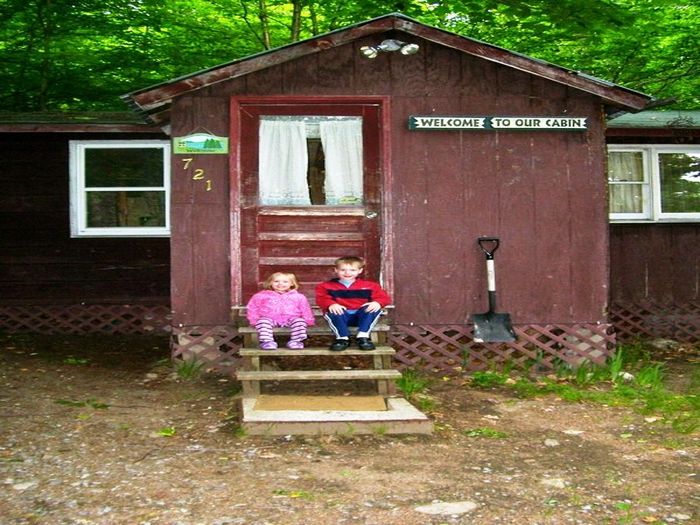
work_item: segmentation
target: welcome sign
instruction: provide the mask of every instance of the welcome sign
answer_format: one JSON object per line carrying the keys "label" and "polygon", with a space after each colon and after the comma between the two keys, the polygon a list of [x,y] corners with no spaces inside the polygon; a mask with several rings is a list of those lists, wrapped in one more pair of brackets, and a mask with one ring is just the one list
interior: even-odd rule
{"label": "welcome sign", "polygon": [[550,131],[554,130],[567,131],[579,131],[587,129],[587,117],[555,116],[409,116],[408,126],[410,130],[537,130]]}

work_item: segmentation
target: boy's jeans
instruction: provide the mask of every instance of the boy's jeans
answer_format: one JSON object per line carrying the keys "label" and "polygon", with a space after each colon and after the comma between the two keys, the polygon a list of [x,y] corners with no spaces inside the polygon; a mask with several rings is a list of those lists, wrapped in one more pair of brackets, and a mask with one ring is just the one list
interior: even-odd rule
{"label": "boy's jeans", "polygon": [[381,310],[370,313],[365,310],[365,307],[351,313],[347,311],[341,314],[334,314],[330,312],[326,312],[324,316],[329,326],[337,338],[345,338],[349,337],[349,326],[357,326],[359,332],[365,332],[370,333],[382,312]]}

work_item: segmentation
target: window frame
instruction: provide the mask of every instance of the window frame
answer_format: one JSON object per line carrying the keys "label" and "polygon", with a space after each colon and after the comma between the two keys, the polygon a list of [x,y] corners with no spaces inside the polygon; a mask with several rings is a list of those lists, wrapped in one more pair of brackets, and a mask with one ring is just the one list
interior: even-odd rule
{"label": "window frame", "polygon": [[[70,221],[71,237],[75,238],[86,237],[170,237],[170,201],[171,153],[170,140],[159,140],[137,139],[135,140],[70,140],[69,145],[70,187]],[[163,186],[146,186],[120,187],[116,186],[91,188],[87,190],[85,184],[85,152],[89,149],[126,149],[129,148],[148,148],[161,149],[163,157]],[[87,195],[89,191],[163,191],[165,195],[165,225],[154,227],[135,227],[131,226],[117,227],[87,227]]]}
{"label": "window frame", "polygon": [[[643,209],[642,213],[609,213],[609,221],[615,223],[639,223],[662,222],[700,222],[700,212],[690,212],[674,213],[662,211],[660,169],[659,162],[660,154],[669,153],[673,154],[690,152],[700,154],[700,144],[687,145],[645,144],[607,144],[606,154],[613,152],[642,152],[643,174],[644,179],[642,183]],[[611,182],[606,172],[608,184],[608,199],[610,199],[610,187],[621,184]]]}

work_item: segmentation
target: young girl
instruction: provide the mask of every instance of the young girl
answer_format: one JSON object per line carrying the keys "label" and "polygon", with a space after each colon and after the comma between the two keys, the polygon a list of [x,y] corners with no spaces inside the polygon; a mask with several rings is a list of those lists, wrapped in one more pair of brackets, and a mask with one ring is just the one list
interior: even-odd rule
{"label": "young girl", "polygon": [[308,301],[305,296],[297,291],[298,287],[296,276],[292,273],[277,272],[269,276],[265,282],[263,290],[253,295],[247,306],[247,316],[249,323],[257,329],[261,349],[272,350],[278,347],[273,336],[273,326],[291,327],[291,337],[287,344],[288,349],[304,349],[304,341],[307,337],[307,326],[315,324],[315,320]]}

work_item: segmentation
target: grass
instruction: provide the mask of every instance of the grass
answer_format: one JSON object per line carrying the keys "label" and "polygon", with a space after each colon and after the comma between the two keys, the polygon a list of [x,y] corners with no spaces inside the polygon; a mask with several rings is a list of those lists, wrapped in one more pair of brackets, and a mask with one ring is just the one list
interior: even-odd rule
{"label": "grass", "polygon": [[180,379],[187,380],[194,380],[200,377],[203,372],[204,362],[193,359],[186,359],[188,360],[178,361],[175,365],[175,370],[176,374]]}
{"label": "grass", "polygon": [[487,427],[482,427],[478,428],[463,430],[463,434],[468,437],[480,437],[494,439],[503,439],[508,437],[507,433],[494,429]]}
{"label": "grass", "polygon": [[399,389],[405,395],[408,400],[412,400],[419,394],[424,393],[430,384],[430,380],[413,369],[407,368],[402,372],[402,376],[396,380],[396,384]]}
{"label": "grass", "polygon": [[554,374],[537,377],[529,377],[512,373],[510,369],[506,371],[491,370],[475,372],[471,375],[469,385],[474,388],[487,389],[497,387],[511,389],[518,397],[525,398],[548,395],[555,395],[566,401],[599,403],[614,406],[629,406],[643,414],[661,415],[674,431],[681,434],[691,434],[700,429],[700,399],[697,394],[700,383],[700,370],[697,366],[693,371],[687,390],[681,393],[671,392],[666,385],[666,368],[664,363],[654,362],[648,348],[641,344],[621,345],[615,354],[602,366],[585,361],[575,368],[563,363],[558,366]]}

